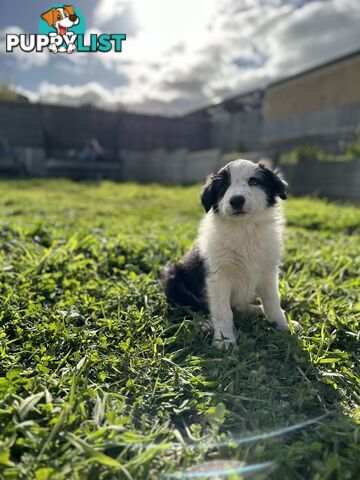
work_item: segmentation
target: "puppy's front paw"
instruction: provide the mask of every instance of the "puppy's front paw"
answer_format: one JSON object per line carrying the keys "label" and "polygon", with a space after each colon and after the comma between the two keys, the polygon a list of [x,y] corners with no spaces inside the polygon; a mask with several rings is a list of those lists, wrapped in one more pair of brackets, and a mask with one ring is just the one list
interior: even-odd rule
{"label": "puppy's front paw", "polygon": [[284,322],[276,322],[275,321],[277,330],[287,332],[291,332],[292,330],[296,332],[298,332],[301,328],[300,324],[298,322],[294,321],[290,321],[291,327],[286,320],[284,324]]}
{"label": "puppy's front paw", "polygon": [[290,332],[290,327],[287,322],[283,323],[282,321],[281,323],[276,321],[275,321],[276,327],[277,330],[286,332]]}
{"label": "puppy's front paw", "polygon": [[214,337],[212,344],[215,347],[220,350],[224,350],[224,351],[228,350],[231,346],[236,344],[236,340],[235,337],[232,337],[228,338],[224,337],[218,338],[220,337]]}
{"label": "puppy's front paw", "polygon": [[268,321],[271,323],[275,324],[276,329],[280,331],[284,331],[290,332],[290,327],[287,321],[284,311],[280,309],[280,310],[273,312],[272,313],[267,315]]}

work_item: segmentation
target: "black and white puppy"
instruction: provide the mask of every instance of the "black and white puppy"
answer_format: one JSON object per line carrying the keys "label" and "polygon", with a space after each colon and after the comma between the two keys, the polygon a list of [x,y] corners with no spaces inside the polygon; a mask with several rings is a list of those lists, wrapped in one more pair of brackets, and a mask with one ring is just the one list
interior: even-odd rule
{"label": "black and white puppy", "polygon": [[[177,263],[167,265],[164,270],[164,280],[165,290],[168,300],[174,303],[210,312],[210,318],[214,331],[213,345],[226,348],[235,342],[235,336],[233,320],[233,309],[248,315],[264,313],[269,321],[276,324],[278,329],[288,331],[290,329],[280,303],[278,288],[278,268],[281,257],[282,232],[284,221],[278,198],[286,199],[286,182],[274,172],[260,163],[256,164],[250,161],[239,159],[228,164],[216,173],[209,176],[202,190],[201,198],[206,214],[201,222],[195,247]],[[261,298],[262,306],[251,305],[257,295]],[[294,328],[299,325],[294,321]]]}

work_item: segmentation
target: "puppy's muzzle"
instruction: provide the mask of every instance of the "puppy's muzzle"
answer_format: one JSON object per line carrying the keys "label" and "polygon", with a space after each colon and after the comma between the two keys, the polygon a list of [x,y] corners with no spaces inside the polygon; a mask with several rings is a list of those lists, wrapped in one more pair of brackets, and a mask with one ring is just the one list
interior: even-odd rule
{"label": "puppy's muzzle", "polygon": [[229,202],[234,212],[234,214],[239,214],[243,213],[243,207],[245,203],[245,197],[241,195],[237,195],[232,197],[231,197]]}

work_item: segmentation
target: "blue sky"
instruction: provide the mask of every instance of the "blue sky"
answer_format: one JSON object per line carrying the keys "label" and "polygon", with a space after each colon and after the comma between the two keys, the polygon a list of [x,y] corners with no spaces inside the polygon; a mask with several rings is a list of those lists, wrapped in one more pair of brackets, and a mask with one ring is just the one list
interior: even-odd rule
{"label": "blue sky", "polygon": [[88,33],[126,33],[128,37],[122,53],[72,54],[5,53],[4,33],[37,33],[39,16],[53,4],[47,1],[13,0],[0,0],[2,15],[0,19],[0,80],[6,80],[34,101],[69,104],[91,103],[108,108],[122,108],[151,113],[180,114],[240,92],[262,86],[277,78],[286,76],[360,48],[360,2],[356,0],[92,0],[81,0],[71,3],[83,13],[86,19]]}

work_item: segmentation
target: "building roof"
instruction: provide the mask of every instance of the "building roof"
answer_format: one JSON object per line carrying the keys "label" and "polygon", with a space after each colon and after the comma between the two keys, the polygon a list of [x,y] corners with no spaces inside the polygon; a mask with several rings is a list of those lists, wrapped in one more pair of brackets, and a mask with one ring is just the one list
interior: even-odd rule
{"label": "building roof", "polygon": [[290,76],[279,79],[269,84],[265,88],[261,88],[240,93],[227,98],[218,103],[206,106],[188,113],[184,116],[192,116],[209,115],[220,110],[231,112],[248,109],[261,108],[261,102],[264,91],[268,88],[274,86],[284,83],[288,81],[330,66],[337,63],[360,55],[360,49],[356,49],[356,50],[321,64],[315,66]]}
{"label": "building roof", "polygon": [[204,114],[211,114],[215,113],[220,110],[225,111],[246,111],[261,108],[261,102],[263,94],[263,89],[258,89],[252,90],[236,94],[223,100],[220,102],[206,106],[186,114],[186,116],[192,116]]}
{"label": "building roof", "polygon": [[281,78],[269,84],[267,88],[275,86],[300,77],[314,72],[338,63],[360,55],[360,49],[351,52],[321,64],[317,64],[317,65],[290,76]]}

